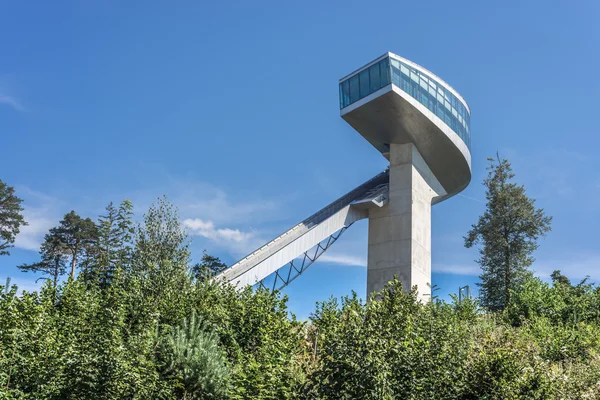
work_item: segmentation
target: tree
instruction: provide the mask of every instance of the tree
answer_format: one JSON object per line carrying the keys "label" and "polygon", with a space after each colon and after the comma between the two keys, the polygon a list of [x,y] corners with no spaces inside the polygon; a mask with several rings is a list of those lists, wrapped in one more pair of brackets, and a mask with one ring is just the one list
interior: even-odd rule
{"label": "tree", "polygon": [[204,321],[193,311],[190,317],[183,320],[180,325],[170,329],[168,333],[161,341],[160,352],[165,364],[164,369],[166,374],[171,376],[183,386],[183,399],[209,399],[226,398],[228,373],[225,355],[218,345],[219,339],[216,333],[210,329]]}
{"label": "tree", "polygon": [[52,280],[53,284],[53,290],[56,290],[57,283],[60,276],[64,275],[66,271],[67,256],[65,250],[64,245],[56,235],[46,234],[45,239],[40,248],[41,261],[31,264],[24,264],[17,267],[26,272],[30,271],[39,272],[49,276]]}
{"label": "tree", "polygon": [[71,257],[71,278],[75,279],[75,272],[76,268],[86,252],[90,250],[97,239],[98,233],[97,227],[90,218],[82,218],[73,211],[67,213],[61,221],[59,226],[50,230],[50,234],[56,236],[58,240],[62,243],[63,247]]}
{"label": "tree", "polygon": [[554,270],[551,275],[551,278],[554,285],[563,285],[569,287],[571,287],[571,283],[569,279],[569,278],[562,274],[560,270]]}
{"label": "tree", "polygon": [[84,219],[78,216],[73,210],[65,215],[59,226],[50,229],[49,233],[45,235],[45,239],[40,248],[41,261],[33,264],[25,264],[18,267],[24,271],[30,271],[41,272],[50,276],[53,280],[53,287],[56,288],[58,278],[64,274],[66,270],[68,261],[71,267],[71,277],[75,279],[75,270],[80,261],[86,253],[90,251],[97,238],[97,226],[88,218]]}
{"label": "tree", "polygon": [[514,175],[509,161],[498,156],[497,160],[489,159],[488,176],[483,183],[486,188],[486,210],[464,239],[467,248],[480,244],[480,257],[477,261],[482,269],[480,289],[482,305],[491,310],[500,310],[505,308],[510,301],[511,290],[517,290],[529,273],[528,268],[534,260],[532,254],[538,247],[538,239],[550,230],[552,217],[545,215],[544,210],[535,207],[535,200],[527,196],[524,187],[513,182]]}
{"label": "tree", "polygon": [[221,261],[218,257],[210,256],[204,249],[202,258],[200,263],[195,264],[192,268],[192,270],[194,277],[197,281],[204,281],[218,274],[227,268],[227,265]]}
{"label": "tree", "polygon": [[190,254],[188,249],[189,245],[186,232],[181,226],[178,216],[176,208],[164,197],[159,199],[156,204],[151,205],[149,209],[143,218],[143,222],[136,231],[135,240],[136,252],[134,256],[134,261],[140,268],[147,268],[151,264],[155,264],[160,261],[168,260],[175,265],[183,265],[187,266]]}
{"label": "tree", "polygon": [[164,198],[160,198],[156,204],[151,205],[149,209],[136,229],[131,269],[127,275],[128,295],[134,298],[130,311],[135,321],[141,320],[150,314],[156,315],[162,322],[177,323],[188,314],[189,309],[185,309],[189,291],[193,285],[190,278],[188,240],[185,232],[179,220],[176,208]]}
{"label": "tree", "polygon": [[128,268],[130,264],[133,250],[131,242],[135,231],[132,220],[132,204],[128,199],[122,202],[118,208],[114,206],[112,202],[106,207],[106,214],[99,217],[97,237],[93,248],[89,249],[84,262],[86,279],[91,279],[99,281],[102,287],[106,287],[112,280],[116,271],[122,269]]}
{"label": "tree", "polygon": [[21,205],[22,200],[14,194],[14,188],[9,186],[0,179],[0,255],[10,255],[8,249],[13,247],[13,244],[17,235],[20,231],[20,227],[27,225],[22,214],[23,209]]}

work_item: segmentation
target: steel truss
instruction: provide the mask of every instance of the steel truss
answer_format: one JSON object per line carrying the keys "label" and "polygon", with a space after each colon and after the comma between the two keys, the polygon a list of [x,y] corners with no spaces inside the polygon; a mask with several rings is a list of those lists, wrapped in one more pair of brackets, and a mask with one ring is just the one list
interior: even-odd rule
{"label": "steel truss", "polygon": [[265,284],[265,280],[274,277],[273,283],[270,288],[273,291],[282,289],[293,281],[308,269],[326,250],[330,248],[351,225],[349,225],[344,227],[304,253],[300,261],[300,257],[293,260],[262,280],[258,282],[258,286],[266,289],[270,289]]}

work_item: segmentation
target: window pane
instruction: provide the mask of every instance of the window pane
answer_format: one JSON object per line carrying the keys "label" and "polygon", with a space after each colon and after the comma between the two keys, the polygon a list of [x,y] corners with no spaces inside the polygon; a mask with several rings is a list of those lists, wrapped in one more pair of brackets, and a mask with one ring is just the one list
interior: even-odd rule
{"label": "window pane", "polygon": [[379,64],[375,64],[369,68],[370,80],[370,91],[373,92],[377,90],[381,87]]}
{"label": "window pane", "polygon": [[444,120],[444,109],[438,102],[438,105],[436,110],[436,114],[443,122]]}
{"label": "window pane", "polygon": [[401,74],[399,69],[393,66],[392,67],[392,83],[399,87],[401,87]]}
{"label": "window pane", "polygon": [[370,94],[369,79],[369,72],[368,70],[364,70],[359,73],[360,94],[360,98],[362,98]]}
{"label": "window pane", "polygon": [[349,79],[350,93],[350,103],[354,103],[355,102],[360,98],[359,95],[359,90],[358,75],[355,75]]}
{"label": "window pane", "polygon": [[433,97],[430,92],[429,97],[428,107],[434,114],[436,111],[436,107],[437,101],[434,94]]}
{"label": "window pane", "polygon": [[343,95],[343,101],[344,107],[349,105],[350,103],[350,93],[349,80],[345,80],[342,85]]}
{"label": "window pane", "polygon": [[428,105],[428,97],[426,89],[420,88],[419,93],[419,101],[424,105],[427,107]]}
{"label": "window pane", "polygon": [[419,79],[418,74],[413,71],[410,71],[410,76],[412,80],[418,83],[419,81]]}
{"label": "window pane", "polygon": [[388,85],[391,81],[390,73],[390,69],[389,58],[386,58],[379,62],[380,70],[381,87]]}
{"label": "window pane", "polygon": [[407,76],[403,74],[401,76],[402,88],[405,92],[410,93],[410,78]]}

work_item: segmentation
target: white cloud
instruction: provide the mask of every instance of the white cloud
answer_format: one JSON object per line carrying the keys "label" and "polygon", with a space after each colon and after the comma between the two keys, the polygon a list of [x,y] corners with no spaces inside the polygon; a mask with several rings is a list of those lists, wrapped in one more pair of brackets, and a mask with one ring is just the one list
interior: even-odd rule
{"label": "white cloud", "polygon": [[248,241],[254,237],[254,234],[250,232],[243,232],[238,229],[222,228],[216,228],[212,221],[205,221],[199,218],[193,219],[185,219],[182,224],[188,229],[190,234],[204,237],[216,241],[231,241],[239,243]]}
{"label": "white cloud", "polygon": [[319,257],[318,261],[341,265],[350,266],[354,266],[367,267],[367,261],[364,257],[359,257],[346,254],[328,254],[326,253]]}
{"label": "white cloud", "polygon": [[535,262],[532,267],[536,275],[542,278],[549,278],[551,273],[555,270],[559,270],[569,278],[575,280],[584,278],[588,276],[593,280],[600,280],[600,254],[588,253],[578,254],[568,258],[559,259],[554,261],[543,261]]}
{"label": "white cloud", "polygon": [[0,95],[0,104],[2,104],[7,105],[15,110],[20,112],[24,111],[24,107],[22,105],[18,100],[13,97],[7,95],[1,94]]}
{"label": "white cloud", "polygon": [[475,276],[480,275],[481,271],[480,267],[476,265],[461,265],[453,264],[455,265],[447,264],[436,264],[432,266],[432,272],[438,273],[458,275]]}
{"label": "white cloud", "polygon": [[28,224],[25,226],[20,228],[20,232],[17,236],[14,245],[18,248],[37,251],[39,249],[44,237],[48,230],[57,224],[57,220],[54,218],[45,217],[45,210],[29,208],[24,210],[23,215]]}
{"label": "white cloud", "polygon": [[255,231],[246,232],[238,229],[226,228],[216,228],[214,221],[205,220],[198,218],[188,218],[183,221],[183,226],[187,229],[189,234],[193,236],[198,236],[209,239],[217,245],[225,249],[233,255],[241,257],[255,250],[267,242],[264,238],[260,237]]}
{"label": "white cloud", "polygon": [[32,190],[26,187],[17,187],[16,191],[23,200],[23,216],[28,225],[21,227],[14,243],[15,247],[27,250],[38,251],[45,235],[50,229],[58,224],[61,215],[58,210],[61,202],[54,198]]}

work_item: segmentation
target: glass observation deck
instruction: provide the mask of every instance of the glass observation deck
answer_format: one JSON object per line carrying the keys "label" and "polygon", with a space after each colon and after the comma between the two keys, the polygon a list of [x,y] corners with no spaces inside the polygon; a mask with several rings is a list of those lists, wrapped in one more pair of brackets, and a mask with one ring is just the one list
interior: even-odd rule
{"label": "glass observation deck", "polygon": [[388,55],[382,59],[366,68],[362,69],[347,77],[339,83],[340,101],[340,109],[344,108],[390,84],[394,85],[421,103],[437,116],[460,137],[470,150],[471,145],[470,128],[470,113],[466,105],[442,84],[430,75],[392,56]]}

